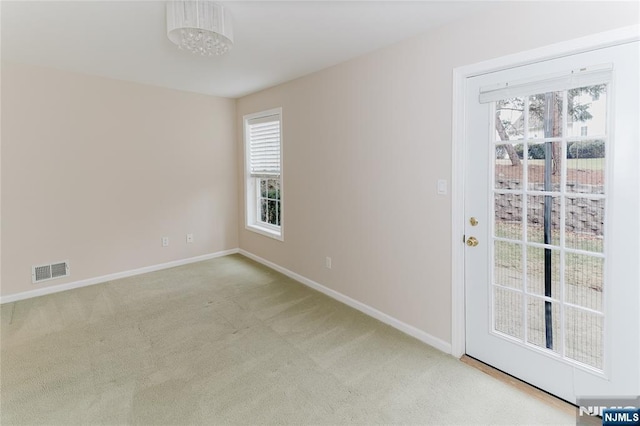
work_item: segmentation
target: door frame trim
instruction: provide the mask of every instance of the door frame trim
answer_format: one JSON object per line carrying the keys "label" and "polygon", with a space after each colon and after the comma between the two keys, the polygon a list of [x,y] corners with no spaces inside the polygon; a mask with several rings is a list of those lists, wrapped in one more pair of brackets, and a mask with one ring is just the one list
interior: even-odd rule
{"label": "door frame trim", "polygon": [[466,136],[465,104],[467,79],[484,74],[604,48],[640,40],[640,25],[633,25],[554,44],[473,64],[453,68],[452,125],[452,173],[451,184],[452,232],[451,237],[452,245],[451,262],[452,286],[451,354],[458,358],[465,354],[465,341],[466,337],[465,322],[465,246],[463,242],[465,227],[464,183],[466,176],[465,170]]}

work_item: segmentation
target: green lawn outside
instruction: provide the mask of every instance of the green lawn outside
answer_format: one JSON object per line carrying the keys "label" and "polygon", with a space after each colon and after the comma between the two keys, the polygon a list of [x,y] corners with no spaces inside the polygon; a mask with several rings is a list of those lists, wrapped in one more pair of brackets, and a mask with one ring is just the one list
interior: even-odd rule
{"label": "green lawn outside", "polygon": [[[565,278],[575,285],[592,291],[601,292],[603,285],[602,259],[587,255],[567,254],[565,266]],[[509,269],[515,272],[516,276],[522,274],[522,252],[514,244],[498,242],[495,247],[495,263],[496,267]],[[603,247],[603,240],[594,236],[576,233],[566,232],[566,243],[570,247],[591,251],[595,253],[602,253]],[[527,258],[530,279],[541,282],[544,274],[544,249],[531,247],[528,251]],[[497,237],[512,238],[521,232],[519,225],[497,222],[495,231]],[[541,242],[542,236],[542,230],[529,227],[529,241]],[[554,281],[559,281],[559,257],[554,256],[560,252],[554,251],[553,273]],[[553,244],[557,245],[560,241],[554,241]],[[582,306],[588,306],[587,302]]]}

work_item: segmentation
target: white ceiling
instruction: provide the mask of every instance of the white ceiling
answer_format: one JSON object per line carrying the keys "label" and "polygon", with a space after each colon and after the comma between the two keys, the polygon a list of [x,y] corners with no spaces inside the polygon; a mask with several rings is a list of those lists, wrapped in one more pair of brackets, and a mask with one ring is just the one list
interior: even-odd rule
{"label": "white ceiling", "polygon": [[177,49],[166,37],[165,1],[115,1],[1,1],[2,59],[58,68],[88,74],[225,97],[238,97],[305,75],[424,32],[430,28],[455,20],[491,6],[488,2],[466,1],[230,1],[224,2],[233,17],[235,44],[228,54],[218,57],[201,57]]}

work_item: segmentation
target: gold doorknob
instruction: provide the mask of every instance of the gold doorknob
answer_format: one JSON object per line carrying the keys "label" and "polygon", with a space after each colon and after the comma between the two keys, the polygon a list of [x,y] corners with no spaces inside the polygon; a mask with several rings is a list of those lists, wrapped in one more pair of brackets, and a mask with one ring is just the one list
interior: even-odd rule
{"label": "gold doorknob", "polygon": [[471,236],[473,237],[469,237],[466,242],[467,246],[472,247],[473,247],[477,246],[479,242],[478,241],[475,237]]}

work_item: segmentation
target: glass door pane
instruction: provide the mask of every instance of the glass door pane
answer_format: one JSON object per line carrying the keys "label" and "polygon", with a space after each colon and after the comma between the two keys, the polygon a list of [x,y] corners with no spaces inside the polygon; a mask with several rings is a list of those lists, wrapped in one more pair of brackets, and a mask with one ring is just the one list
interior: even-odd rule
{"label": "glass door pane", "polygon": [[495,127],[493,166],[493,261],[492,286],[493,332],[499,336],[541,349],[570,363],[579,363],[602,371],[604,311],[603,306],[605,257],[604,252],[605,185],[604,178],[607,144],[607,84],[602,84],[562,91],[550,92],[501,100],[493,104]]}

